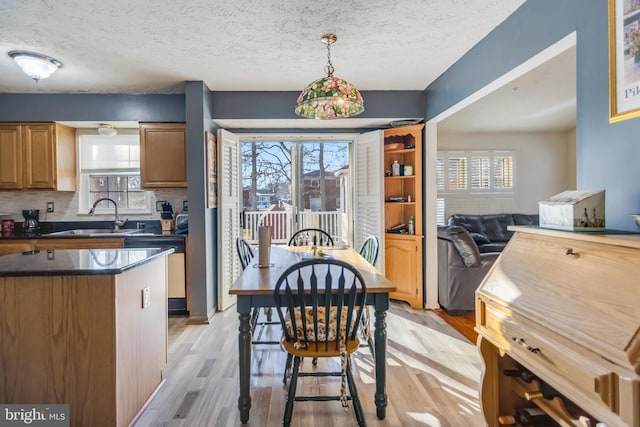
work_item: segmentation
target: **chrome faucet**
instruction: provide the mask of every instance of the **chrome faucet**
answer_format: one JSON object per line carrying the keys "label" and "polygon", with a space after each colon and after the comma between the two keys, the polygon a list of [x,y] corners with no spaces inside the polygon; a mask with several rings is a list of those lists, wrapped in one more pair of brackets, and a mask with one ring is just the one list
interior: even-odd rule
{"label": "chrome faucet", "polygon": [[113,203],[115,209],[114,230],[117,230],[126,223],[127,219],[121,220],[118,215],[118,208],[117,204],[113,199],[109,198],[100,198],[94,202],[89,212],[89,215],[94,215],[95,209],[98,204],[102,201],[107,201]]}

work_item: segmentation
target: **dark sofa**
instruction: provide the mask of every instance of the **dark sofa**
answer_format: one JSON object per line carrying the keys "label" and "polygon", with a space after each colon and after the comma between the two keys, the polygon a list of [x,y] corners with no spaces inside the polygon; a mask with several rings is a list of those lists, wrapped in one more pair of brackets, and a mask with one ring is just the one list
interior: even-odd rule
{"label": "dark sofa", "polygon": [[476,243],[481,253],[496,252],[501,252],[513,233],[506,228],[510,225],[536,225],[540,222],[538,214],[513,214],[501,214],[473,215],[455,214],[450,217],[448,221],[448,226],[460,226],[466,229]]}
{"label": "dark sofa", "polygon": [[466,310],[475,310],[475,292],[487,273],[506,245],[513,232],[507,230],[508,225],[538,225],[538,215],[514,214],[468,215],[456,214],[449,217],[449,226],[438,226],[438,282],[439,304],[446,312],[452,315],[462,315]]}

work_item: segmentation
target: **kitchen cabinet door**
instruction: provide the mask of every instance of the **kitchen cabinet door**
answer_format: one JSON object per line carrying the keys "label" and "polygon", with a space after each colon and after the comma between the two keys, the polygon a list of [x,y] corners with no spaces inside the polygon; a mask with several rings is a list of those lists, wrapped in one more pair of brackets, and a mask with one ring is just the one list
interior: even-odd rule
{"label": "kitchen cabinet door", "polygon": [[140,156],[141,184],[143,188],[187,188],[186,150],[186,127],[184,123],[140,123]]}
{"label": "kitchen cabinet door", "polygon": [[54,123],[31,123],[27,124],[9,124],[0,126],[0,189],[9,190],[31,189],[40,190],[75,191],[77,187],[76,178],[75,129]]}
{"label": "kitchen cabinet door", "polygon": [[82,237],[84,238],[63,239],[49,238],[42,238],[35,241],[35,249],[42,250],[55,250],[78,249],[105,249],[124,248],[124,239],[115,237],[115,238],[108,237],[88,238]]}
{"label": "kitchen cabinet door", "polygon": [[9,190],[18,190],[22,188],[22,126],[8,124],[6,125],[0,125],[0,189]]}
{"label": "kitchen cabinet door", "polygon": [[387,234],[385,240],[386,249],[385,266],[385,275],[396,287],[396,291],[389,294],[391,299],[396,299],[408,302],[414,308],[423,308],[422,273],[422,237],[414,235],[395,235]]}
{"label": "kitchen cabinet door", "polygon": [[24,176],[23,189],[41,189],[63,191],[73,191],[77,190],[75,129],[64,125],[52,123],[48,124],[28,124],[23,126],[24,130],[23,134]]}

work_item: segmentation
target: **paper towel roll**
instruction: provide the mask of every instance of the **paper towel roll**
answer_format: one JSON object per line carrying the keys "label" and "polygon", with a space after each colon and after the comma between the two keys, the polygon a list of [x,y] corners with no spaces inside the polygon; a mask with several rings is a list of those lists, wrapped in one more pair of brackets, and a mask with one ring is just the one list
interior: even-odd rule
{"label": "paper towel roll", "polygon": [[259,226],[258,235],[258,243],[259,247],[258,250],[259,254],[258,262],[259,266],[268,266],[270,262],[271,231],[271,226]]}

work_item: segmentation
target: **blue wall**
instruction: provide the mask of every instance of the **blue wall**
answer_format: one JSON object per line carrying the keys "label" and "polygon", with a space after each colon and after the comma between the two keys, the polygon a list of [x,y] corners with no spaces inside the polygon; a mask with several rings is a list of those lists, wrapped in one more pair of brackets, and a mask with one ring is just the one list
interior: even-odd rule
{"label": "blue wall", "polygon": [[157,122],[185,122],[185,94],[159,95],[102,94],[4,94],[0,93],[0,122],[73,121],[124,121]]}
{"label": "blue wall", "polygon": [[613,124],[609,123],[608,22],[607,0],[529,0],[427,88],[426,105],[427,119],[432,118],[572,32],[576,30],[577,42],[577,189],[591,190],[606,189],[606,210],[607,228],[638,231],[629,214],[640,213],[640,140],[636,135],[640,134],[640,117]]}

